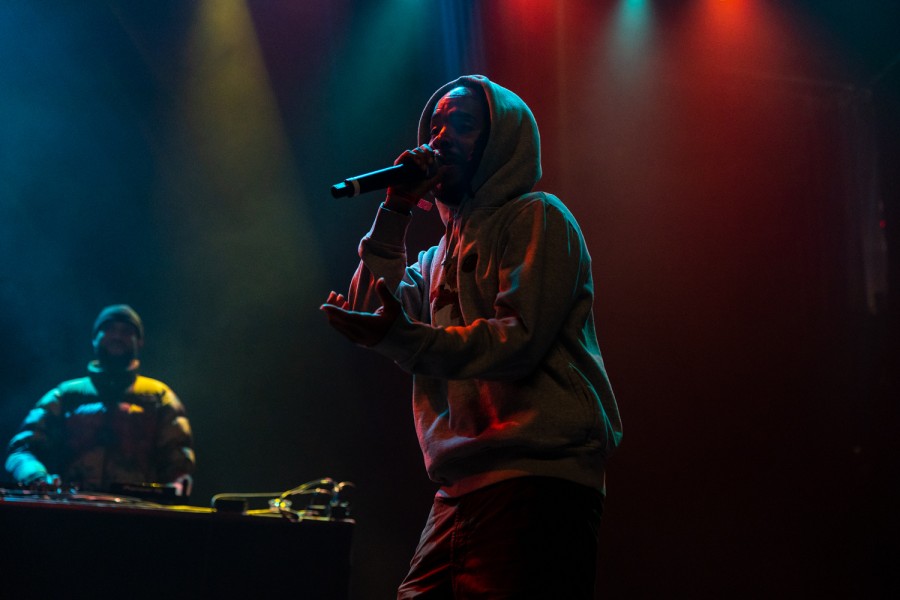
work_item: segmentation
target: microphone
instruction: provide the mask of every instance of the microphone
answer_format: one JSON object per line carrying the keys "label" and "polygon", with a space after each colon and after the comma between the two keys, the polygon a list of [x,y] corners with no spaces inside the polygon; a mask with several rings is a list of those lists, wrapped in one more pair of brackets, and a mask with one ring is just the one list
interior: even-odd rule
{"label": "microphone", "polygon": [[403,163],[346,179],[342,182],[331,186],[331,193],[334,198],[353,197],[368,192],[386,188],[398,183],[405,183],[422,181],[434,174],[431,170],[424,172],[413,164]]}

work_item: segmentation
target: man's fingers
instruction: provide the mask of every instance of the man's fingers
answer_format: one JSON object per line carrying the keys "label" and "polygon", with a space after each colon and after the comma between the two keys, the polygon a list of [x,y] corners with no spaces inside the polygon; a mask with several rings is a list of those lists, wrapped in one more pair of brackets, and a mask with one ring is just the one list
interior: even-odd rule
{"label": "man's fingers", "polygon": [[349,303],[343,295],[338,293],[334,291],[331,291],[328,296],[325,303],[326,304],[342,308],[349,309]]}

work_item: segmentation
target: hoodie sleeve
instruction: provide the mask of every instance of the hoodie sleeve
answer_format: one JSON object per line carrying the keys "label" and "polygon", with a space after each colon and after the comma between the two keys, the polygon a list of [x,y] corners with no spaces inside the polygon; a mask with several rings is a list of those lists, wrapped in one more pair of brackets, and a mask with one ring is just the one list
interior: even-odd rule
{"label": "hoodie sleeve", "polygon": [[560,336],[560,332],[568,320],[573,318],[573,305],[577,302],[583,303],[583,310],[590,310],[593,290],[590,275],[590,260],[580,231],[567,211],[539,197],[515,204],[507,225],[498,239],[498,290],[493,301],[493,315],[488,318],[478,318],[464,326],[434,327],[401,315],[381,343],[373,347],[409,372],[448,379],[515,379],[526,376],[537,366]]}
{"label": "hoodie sleeve", "polygon": [[158,475],[162,482],[172,482],[181,476],[193,473],[195,469],[195,456],[193,448],[192,431],[183,405],[179,399],[172,390],[166,387],[162,402],[160,417],[160,424],[157,441],[157,451],[159,459]]}
{"label": "hoodie sleeve", "polygon": [[10,442],[5,467],[17,483],[26,483],[49,474],[44,463],[57,442],[55,433],[59,428],[57,423],[60,413],[59,390],[55,389],[44,396],[25,418],[17,433]]}
{"label": "hoodie sleeve", "polygon": [[352,279],[348,296],[348,301],[353,310],[364,311],[373,311],[382,305],[375,289],[375,284],[379,278],[384,278],[388,287],[401,301],[405,312],[422,319],[426,317],[423,311],[427,309],[426,293],[427,285],[420,266],[434,250],[421,254],[419,263],[408,267],[405,240],[406,232],[412,217],[383,207],[379,209],[372,227],[360,243],[359,254],[361,261]]}

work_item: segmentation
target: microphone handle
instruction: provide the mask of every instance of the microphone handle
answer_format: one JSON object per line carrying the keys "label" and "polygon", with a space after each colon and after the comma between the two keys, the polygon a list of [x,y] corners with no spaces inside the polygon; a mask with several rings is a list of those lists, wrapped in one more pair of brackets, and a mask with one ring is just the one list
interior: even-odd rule
{"label": "microphone handle", "polygon": [[334,198],[353,197],[363,193],[386,188],[396,183],[416,181],[424,179],[428,176],[412,164],[400,164],[346,179],[342,182],[331,186],[331,193]]}

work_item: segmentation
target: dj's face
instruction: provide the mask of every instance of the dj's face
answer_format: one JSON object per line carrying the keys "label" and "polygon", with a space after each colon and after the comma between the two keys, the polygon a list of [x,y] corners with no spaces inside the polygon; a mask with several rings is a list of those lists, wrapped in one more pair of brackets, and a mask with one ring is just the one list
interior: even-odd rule
{"label": "dj's face", "polygon": [[95,353],[99,359],[111,359],[119,361],[129,361],[137,357],[142,342],[135,327],[129,323],[117,321],[112,321],[103,325],[94,338],[93,343]]}

